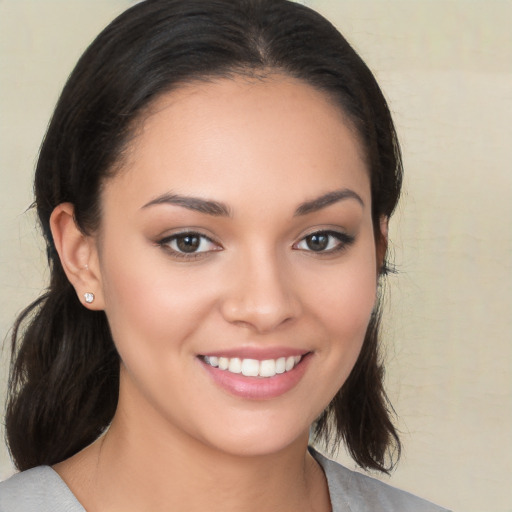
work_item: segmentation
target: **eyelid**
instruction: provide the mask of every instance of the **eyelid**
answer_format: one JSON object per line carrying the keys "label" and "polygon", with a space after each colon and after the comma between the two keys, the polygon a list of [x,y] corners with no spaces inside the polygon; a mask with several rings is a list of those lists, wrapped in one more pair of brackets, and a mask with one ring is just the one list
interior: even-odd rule
{"label": "eyelid", "polygon": [[[325,255],[330,255],[334,253],[340,252],[346,249],[355,242],[355,236],[347,234],[345,231],[331,228],[325,228],[323,229],[315,229],[303,235],[298,242],[294,243],[292,247],[293,249],[302,251],[320,256]],[[316,251],[309,248],[300,248],[298,244],[305,243],[307,238],[314,235],[325,235],[330,236],[338,240],[339,243],[334,247],[326,250]]]}
{"label": "eyelid", "polygon": [[[223,250],[222,245],[212,237],[203,233],[196,229],[181,229],[180,231],[169,234],[158,239],[155,244],[171,254],[175,258],[190,260],[207,257],[211,253]],[[181,237],[188,236],[194,236],[207,241],[217,247],[212,249],[187,253],[173,248],[170,244],[174,241]]]}

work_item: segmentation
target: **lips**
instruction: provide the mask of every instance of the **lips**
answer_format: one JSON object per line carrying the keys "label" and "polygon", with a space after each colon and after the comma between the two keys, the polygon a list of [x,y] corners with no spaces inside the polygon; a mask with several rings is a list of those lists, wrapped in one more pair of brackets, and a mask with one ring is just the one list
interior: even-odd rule
{"label": "lips", "polygon": [[264,400],[274,398],[288,392],[298,384],[305,372],[311,358],[312,353],[308,352],[301,353],[289,350],[259,351],[240,351],[236,355],[233,350],[229,353],[201,355],[197,357],[203,367],[218,386],[232,395],[243,398]]}

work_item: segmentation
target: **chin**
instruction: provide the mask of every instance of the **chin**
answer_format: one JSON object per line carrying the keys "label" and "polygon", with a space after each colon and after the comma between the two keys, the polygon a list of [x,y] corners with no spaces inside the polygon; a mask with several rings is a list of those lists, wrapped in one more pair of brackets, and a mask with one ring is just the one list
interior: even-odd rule
{"label": "chin", "polygon": [[289,435],[278,435],[274,432],[268,432],[264,435],[245,437],[242,439],[233,437],[224,441],[219,440],[215,446],[217,450],[234,457],[245,457],[250,458],[271,456],[282,452],[289,448],[298,444],[303,444],[306,449],[309,433],[309,429],[294,438]]}
{"label": "chin", "polygon": [[247,457],[258,457],[269,456],[281,452],[294,445],[301,444],[306,448],[309,437],[310,424],[304,421],[304,414],[301,422],[297,421],[297,416],[288,418],[281,412],[270,416],[263,412],[254,411],[249,419],[245,413],[240,417],[231,419],[227,418],[219,425],[209,424],[208,430],[199,439],[212,448],[232,456]]}

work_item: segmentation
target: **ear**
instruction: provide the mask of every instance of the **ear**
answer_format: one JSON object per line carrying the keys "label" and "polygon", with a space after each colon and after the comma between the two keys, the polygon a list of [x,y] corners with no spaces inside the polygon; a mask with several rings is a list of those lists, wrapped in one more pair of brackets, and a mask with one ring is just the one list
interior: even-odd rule
{"label": "ear", "polygon": [[[53,211],[50,218],[50,226],[54,242],[62,265],[68,279],[75,289],[81,303],[90,310],[104,310],[104,302],[96,239],[83,233],[76,224],[74,214],[74,206],[70,203],[61,203]],[[86,301],[86,294],[93,294],[92,302]]]}
{"label": "ear", "polygon": [[383,268],[388,245],[388,237],[389,217],[385,216],[381,216],[379,223],[379,231],[376,237],[376,253],[377,271],[377,275],[381,275],[384,269]]}

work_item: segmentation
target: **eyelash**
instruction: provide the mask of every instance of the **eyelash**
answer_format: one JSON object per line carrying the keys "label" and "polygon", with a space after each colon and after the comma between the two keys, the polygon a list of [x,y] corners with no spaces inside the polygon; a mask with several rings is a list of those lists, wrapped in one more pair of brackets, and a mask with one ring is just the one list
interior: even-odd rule
{"label": "eyelash", "polygon": [[[186,231],[168,236],[158,241],[157,245],[161,247],[165,250],[171,252],[174,257],[189,261],[201,258],[210,253],[220,251],[223,249],[221,245],[202,233],[191,231]],[[297,243],[292,246],[293,249],[312,253],[320,256],[334,254],[342,251],[355,242],[355,237],[346,234],[341,232],[330,230],[320,230],[309,234],[304,237]],[[178,244],[180,239],[186,238],[195,238],[199,239],[198,249],[206,242],[217,247],[216,249],[197,251],[187,253],[171,245]],[[304,243],[308,245],[308,239],[311,241],[313,237],[324,237],[328,237],[327,244],[327,248],[316,251],[310,247],[301,249],[300,245]],[[337,241],[335,247],[328,247],[333,244],[333,239]]]}
{"label": "eyelash", "polygon": [[[298,243],[294,244],[293,248],[321,256],[326,255],[331,255],[345,250],[354,243],[355,237],[342,232],[331,230],[320,230],[309,234],[302,238]],[[308,248],[302,248],[298,246],[303,243],[307,244],[308,239],[312,239],[314,237],[324,237],[322,236],[328,237],[327,242],[327,249],[324,249],[316,251],[310,247]],[[336,245],[333,247],[328,247],[333,244],[333,239],[337,241]]]}
{"label": "eyelash", "polygon": [[[216,252],[222,250],[222,247],[216,242],[209,237],[201,233],[192,231],[184,231],[186,232],[177,233],[164,238],[157,242],[157,245],[161,247],[165,250],[171,252],[174,257],[189,261],[200,258],[211,252]],[[204,250],[197,252],[190,252],[188,253],[180,250],[179,247],[174,248],[170,245],[177,242],[178,244],[180,239],[184,239],[187,238],[199,238],[199,248],[203,245],[205,241],[219,248],[216,249]]]}

